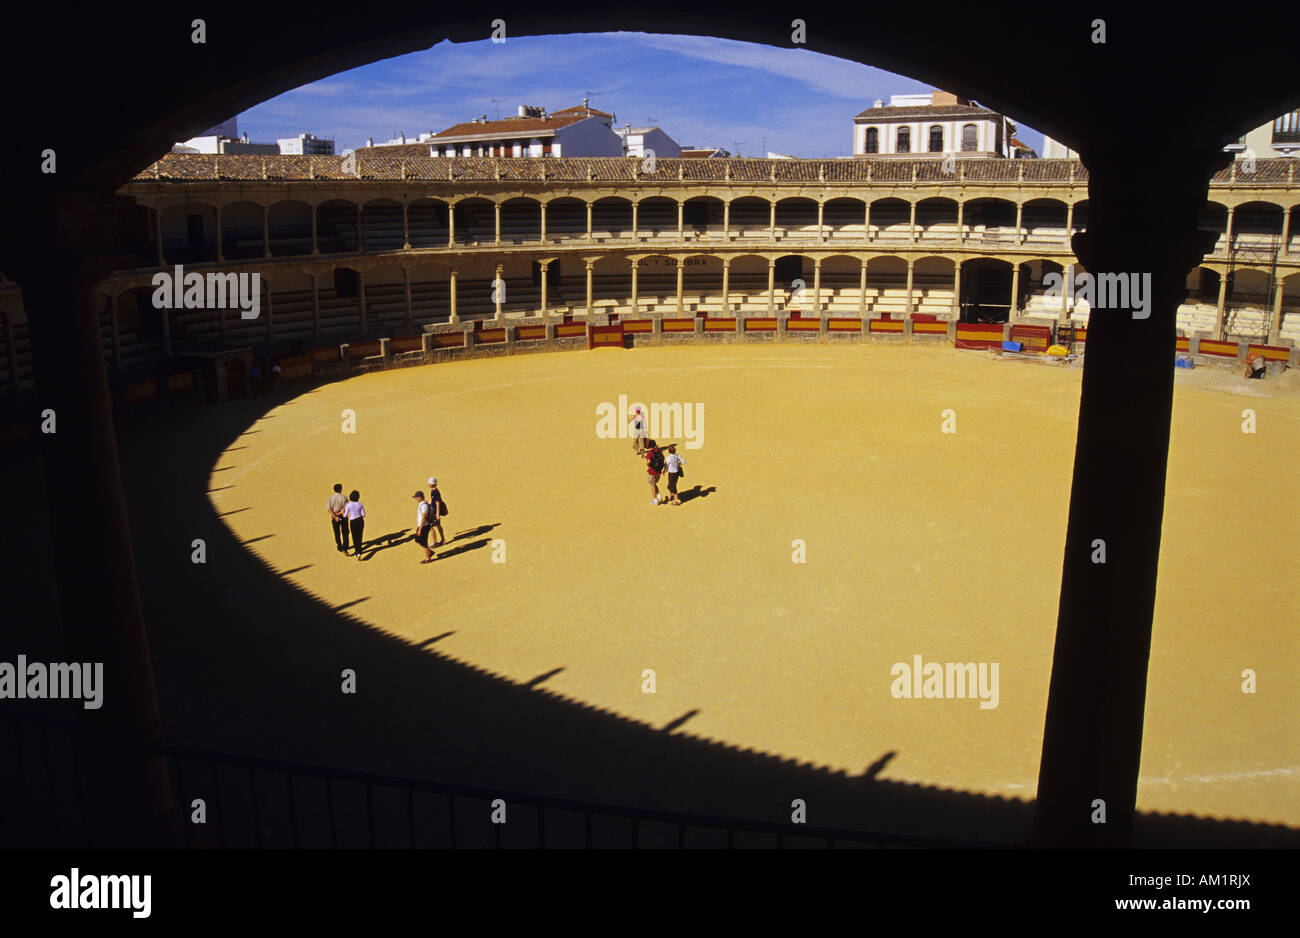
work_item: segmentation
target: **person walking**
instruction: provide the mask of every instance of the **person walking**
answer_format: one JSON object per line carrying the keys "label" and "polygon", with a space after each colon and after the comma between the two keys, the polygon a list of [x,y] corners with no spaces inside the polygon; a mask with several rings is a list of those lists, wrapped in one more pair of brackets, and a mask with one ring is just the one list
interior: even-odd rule
{"label": "person walking", "polygon": [[428,543],[429,536],[432,526],[430,522],[430,510],[432,506],[426,500],[423,492],[417,490],[412,497],[417,500],[417,519],[415,540],[424,549],[425,559],[419,562],[424,565],[433,561],[433,554]]}
{"label": "person walking", "polygon": [[344,509],[344,513],[349,525],[352,544],[356,557],[360,560],[363,544],[364,521],[366,513],[357,490],[353,490],[348,497],[348,501]]}
{"label": "person walking", "polygon": [[645,450],[648,433],[646,419],[640,407],[636,407],[633,418],[629,426],[633,440],[634,454],[641,455]]}
{"label": "person walking", "polygon": [[448,508],[438,487],[438,483],[436,477],[432,477],[427,481],[430,487],[429,500],[429,517],[432,533],[435,537],[434,547],[445,545],[446,541],[441,522],[441,518],[448,514]]}
{"label": "person walking", "polygon": [[665,466],[664,456],[653,439],[647,439],[644,457],[647,465],[647,473],[652,493],[652,505],[660,505],[660,500],[658,485],[660,476]]}
{"label": "person walking", "polygon": [[668,447],[668,454],[665,461],[668,478],[667,487],[670,503],[676,505],[682,504],[677,489],[679,480],[684,477],[684,462],[676,452],[676,445],[671,443]]}
{"label": "person walking", "polygon": [[332,493],[327,502],[327,508],[331,516],[337,551],[347,554],[349,546],[349,532],[347,520],[343,513],[348,500],[342,493],[342,484],[334,484]]}

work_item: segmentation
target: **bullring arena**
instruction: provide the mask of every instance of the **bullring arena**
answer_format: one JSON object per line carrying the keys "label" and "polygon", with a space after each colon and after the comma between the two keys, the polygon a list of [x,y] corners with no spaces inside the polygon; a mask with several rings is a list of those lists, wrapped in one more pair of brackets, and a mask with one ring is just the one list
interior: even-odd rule
{"label": "bullring arena", "polygon": [[[1054,640],[1082,369],[1041,354],[1057,340],[1086,356],[1088,310],[1042,296],[1043,276],[1077,265],[1068,236],[1087,227],[1087,176],[1077,162],[986,160],[939,179],[932,161],[661,161],[653,179],[625,160],[383,159],[361,155],[351,176],[334,157],[166,157],[123,189],[141,205],[138,267],[105,280],[102,332],[120,414],[172,407],[132,424],[121,449],[161,703],[171,739],[220,750],[730,816],[767,816],[807,788],[841,800],[834,824],[1022,839],[1036,784]],[[1286,481],[1300,454],[1296,284],[1300,259],[1294,160],[1275,160],[1249,179],[1215,177],[1202,227],[1221,228],[1219,242],[1189,279],[1174,353],[1210,366],[1178,371],[1137,807],[1142,813],[1300,826],[1296,598],[1300,492]],[[625,401],[679,405],[703,422],[658,433],[686,459],[683,505],[655,507],[629,440],[599,432],[601,406]],[[261,276],[262,315],[249,322],[230,309],[155,309],[150,278],[175,266]],[[920,661],[997,665],[996,699],[900,699],[892,668]],[[359,490],[368,513],[362,561],[336,552],[323,505],[333,483]],[[451,508],[437,561],[420,566],[411,494],[435,474]],[[620,759],[622,738],[543,702],[651,731],[663,765]],[[10,383],[29,382],[20,300],[4,297]],[[202,536],[214,547],[203,567],[163,544]],[[1245,381],[1236,362],[1255,350],[1274,368],[1265,382]],[[961,810],[892,793],[920,791],[979,799]],[[690,744],[720,755],[712,776],[671,747]],[[338,673],[351,667],[369,698],[338,700]],[[499,740],[465,732],[484,713],[512,728]],[[504,683],[512,703],[473,690],[479,675]],[[852,812],[866,782],[881,800]],[[1244,670],[1258,673],[1259,692],[1242,693]],[[252,365],[265,375],[250,396]]]}

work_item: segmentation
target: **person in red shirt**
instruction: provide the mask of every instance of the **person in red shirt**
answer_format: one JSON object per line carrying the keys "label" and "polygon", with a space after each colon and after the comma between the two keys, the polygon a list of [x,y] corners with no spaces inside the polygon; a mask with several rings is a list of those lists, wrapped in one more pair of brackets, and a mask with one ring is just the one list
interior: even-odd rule
{"label": "person in red shirt", "polygon": [[644,456],[647,466],[647,473],[652,493],[652,505],[660,504],[658,485],[660,476],[665,466],[665,461],[662,453],[653,439],[647,440]]}

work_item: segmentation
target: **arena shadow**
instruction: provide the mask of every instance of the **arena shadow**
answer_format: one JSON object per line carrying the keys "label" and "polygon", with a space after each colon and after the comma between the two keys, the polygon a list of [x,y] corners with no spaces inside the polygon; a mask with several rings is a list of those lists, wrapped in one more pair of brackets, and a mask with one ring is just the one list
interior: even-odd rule
{"label": "arena shadow", "polygon": [[[616,804],[770,821],[788,822],[793,798],[805,800],[811,825],[1019,843],[1029,835],[1033,802],[880,779],[894,753],[870,739],[861,740],[862,773],[855,775],[694,737],[682,728],[697,712],[689,711],[662,728],[638,722],[557,695],[538,685],[567,667],[563,660],[526,683],[511,682],[438,653],[437,642],[456,632],[452,621],[441,634],[414,645],[344,612],[363,598],[336,608],[300,589],[243,547],[214,511],[207,494],[212,466],[221,452],[282,401],[263,396],[190,412],[164,413],[136,421],[120,430],[120,449],[157,688],[167,742],[223,752]],[[1150,814],[1138,817],[1137,843],[1144,846],[1300,846],[1300,831],[1279,825]],[[208,563],[192,564],[189,544],[198,536],[208,541]],[[340,674],[346,669],[356,672],[356,694],[342,694]],[[477,537],[501,524],[492,521],[459,533],[454,540]],[[444,556],[484,546],[482,538],[455,547]],[[701,498],[716,489],[695,487]]]}

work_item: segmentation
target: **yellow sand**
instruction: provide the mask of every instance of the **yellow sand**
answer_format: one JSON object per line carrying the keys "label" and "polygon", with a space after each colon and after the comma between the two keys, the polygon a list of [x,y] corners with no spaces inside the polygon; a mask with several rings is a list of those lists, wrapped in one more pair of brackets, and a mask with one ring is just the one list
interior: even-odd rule
{"label": "yellow sand", "polygon": [[[460,362],[362,376],[299,396],[214,467],[234,465],[212,498],[217,511],[254,506],[225,520],[242,540],[275,534],[248,547],[279,571],[310,565],[290,579],[336,606],[367,596],[347,612],[415,643],[443,634],[438,651],[520,683],[562,667],[545,688],[659,727],[696,710],[678,731],[859,774],[865,753],[897,752],[880,776],[1027,799],[1034,795],[1054,634],[1081,372],[937,347],[783,345],[583,351]],[[1286,381],[1256,383],[1204,371],[1179,375],[1138,808],[1300,824],[1300,738],[1295,731],[1300,674],[1296,622],[1300,557],[1300,398]],[[629,400],[704,404],[703,447],[685,450],[687,482],[716,490],[679,506],[652,507],[643,465],[627,440],[597,438],[597,406]],[[453,543],[495,542],[422,567],[417,546],[404,542],[362,563],[335,552],[323,506],[334,481],[362,491],[369,538],[414,529],[413,492],[435,473],[450,507],[446,536],[496,523],[497,528]],[[925,662],[998,662],[999,705],[982,710],[977,700],[910,700],[891,697],[891,666],[920,654]],[[1258,693],[1242,694],[1242,670],[1258,673]],[[1257,433],[1240,432],[1245,407],[1257,412]],[[655,670],[656,694],[642,694],[643,670]],[[957,433],[941,433],[944,409],[955,411]],[[796,538],[806,543],[806,564],[791,562]],[[342,433],[344,410],[355,411],[356,433]]]}

